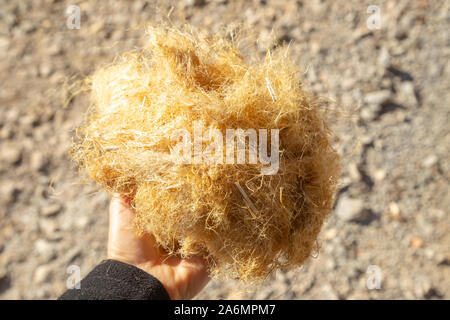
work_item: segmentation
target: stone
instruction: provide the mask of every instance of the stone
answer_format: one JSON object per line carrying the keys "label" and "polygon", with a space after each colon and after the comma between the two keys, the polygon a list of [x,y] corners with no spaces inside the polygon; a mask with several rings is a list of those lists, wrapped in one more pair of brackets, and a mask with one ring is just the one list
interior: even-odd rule
{"label": "stone", "polygon": [[335,212],[337,216],[341,219],[345,221],[351,221],[357,218],[360,214],[363,209],[363,204],[362,200],[349,198],[346,196],[340,198],[336,207]]}
{"label": "stone", "polygon": [[4,203],[9,204],[14,202],[22,191],[21,187],[15,182],[10,180],[8,181],[4,181],[0,186],[0,198]]}
{"label": "stone", "polygon": [[399,94],[401,102],[411,107],[417,107],[419,103],[416,95],[414,86],[412,82],[410,81],[405,81],[400,84],[399,89]]}
{"label": "stone", "polygon": [[417,250],[418,249],[422,248],[422,247],[424,243],[423,239],[422,239],[419,237],[413,237],[411,240],[411,246],[412,248]]}
{"label": "stone", "polygon": [[391,65],[391,58],[389,52],[387,48],[383,48],[380,53],[378,57],[378,62],[382,67],[386,69],[390,67]]}
{"label": "stone", "polygon": [[31,154],[30,161],[30,166],[32,170],[36,171],[40,171],[44,170],[47,164],[47,161],[44,155],[40,152],[34,152]]}
{"label": "stone", "polygon": [[355,162],[351,162],[348,168],[350,177],[352,181],[356,182],[360,180],[361,179],[361,175],[357,165]]}
{"label": "stone", "polygon": [[362,224],[366,224],[370,223],[373,219],[374,215],[371,211],[364,207],[363,201],[359,199],[354,199],[346,196],[342,196],[339,200],[335,210],[335,212],[339,219],[350,222],[354,222]]}
{"label": "stone", "polygon": [[81,256],[82,252],[82,248],[80,245],[76,245],[66,252],[62,259],[64,261],[68,264],[71,264],[76,259]]}
{"label": "stone", "polygon": [[438,158],[435,154],[432,154],[423,159],[422,163],[421,163],[423,167],[427,168],[432,167],[437,163],[439,159]]}
{"label": "stone", "polygon": [[366,121],[370,121],[376,119],[378,115],[381,111],[381,104],[372,104],[362,107],[361,112],[361,118]]}
{"label": "stone", "polygon": [[10,276],[5,269],[1,268],[0,271],[0,294],[8,290],[11,286],[11,278]]}
{"label": "stone", "polygon": [[386,172],[384,170],[380,169],[376,169],[373,173],[373,176],[376,181],[380,181],[384,180],[384,179],[386,176]]}
{"label": "stone", "polygon": [[83,229],[87,227],[90,223],[91,222],[89,217],[85,215],[83,216],[79,216],[77,220],[75,222],[75,226],[80,229]]}
{"label": "stone", "polygon": [[13,137],[14,136],[14,132],[12,126],[10,125],[4,125],[0,130],[0,139],[5,140],[7,140]]}
{"label": "stone", "polygon": [[59,236],[59,232],[60,230],[57,222],[53,219],[46,218],[42,218],[40,219],[39,220],[39,230],[44,234],[47,239],[53,240],[57,239]]}
{"label": "stone", "polygon": [[433,285],[432,281],[428,277],[424,275],[421,275],[416,278],[414,286],[414,293],[417,298],[422,298],[428,299],[434,296],[439,296],[438,291]]}
{"label": "stone", "polygon": [[96,34],[98,33],[105,28],[105,26],[104,22],[100,20],[94,23],[90,26],[90,31],[92,34]]}
{"label": "stone", "polygon": [[339,298],[337,294],[333,288],[329,283],[325,283],[320,289],[321,295],[321,299],[330,300],[338,300]]}
{"label": "stone", "polygon": [[439,253],[436,258],[437,265],[440,266],[450,266],[450,255],[443,253]]}
{"label": "stone", "polygon": [[0,49],[1,51],[6,53],[10,45],[10,41],[7,37],[3,36],[0,36]]}
{"label": "stone", "polygon": [[33,282],[36,284],[41,284],[48,281],[51,277],[52,275],[52,271],[50,266],[48,265],[42,265],[37,267],[34,273]]}
{"label": "stone", "polygon": [[320,53],[322,49],[322,48],[319,42],[317,41],[312,41],[310,45],[310,50],[311,54],[315,55]]}
{"label": "stone", "polygon": [[54,248],[53,247],[50,242],[44,239],[37,239],[34,244],[34,247],[37,253],[39,253],[39,255],[44,257],[49,260],[54,256],[55,252]]}
{"label": "stone", "polygon": [[334,239],[337,235],[338,233],[336,228],[332,228],[330,229],[325,231],[323,235],[324,239],[326,240],[330,240]]}
{"label": "stone", "polygon": [[206,3],[206,1],[204,0],[185,0],[184,2],[185,6],[190,7],[188,6],[200,7],[204,6]]}
{"label": "stone", "polygon": [[259,290],[258,291],[255,296],[254,299],[259,300],[265,300],[269,299],[274,295],[275,291],[270,287],[264,287]]}
{"label": "stone", "polygon": [[16,147],[10,145],[10,146],[2,148],[2,151],[0,156],[3,161],[10,165],[16,165],[20,163],[22,159],[22,150]]}
{"label": "stone", "polygon": [[39,72],[40,76],[45,77],[47,77],[52,74],[54,70],[53,67],[52,63],[49,61],[44,61],[39,67]]}
{"label": "stone", "polygon": [[56,204],[51,204],[45,207],[41,208],[40,213],[42,216],[49,217],[54,216],[59,213],[62,209],[62,205],[58,203],[54,203]]}
{"label": "stone", "polygon": [[400,209],[397,203],[393,202],[389,203],[389,215],[391,219],[396,220],[400,220],[401,218]]}
{"label": "stone", "polygon": [[376,91],[366,94],[364,98],[364,102],[367,104],[377,105],[381,105],[387,102],[391,99],[393,93],[389,90],[379,90],[381,91]]}

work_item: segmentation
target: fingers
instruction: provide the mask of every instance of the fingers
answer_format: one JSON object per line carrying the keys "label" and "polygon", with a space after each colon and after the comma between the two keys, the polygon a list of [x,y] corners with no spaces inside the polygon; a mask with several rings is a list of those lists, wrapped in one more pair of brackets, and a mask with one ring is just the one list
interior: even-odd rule
{"label": "fingers", "polygon": [[114,193],[111,198],[110,205],[110,214],[113,210],[114,212],[122,210],[129,210],[133,211],[132,206],[131,208],[131,203],[130,199],[123,195],[116,193]]}
{"label": "fingers", "polygon": [[208,265],[205,259],[199,256],[195,256],[188,259],[184,259],[183,261],[184,265],[191,269],[191,270],[198,282],[198,287],[202,288],[211,280],[210,276],[208,272]]}
{"label": "fingers", "polygon": [[109,216],[110,220],[109,225],[109,235],[115,237],[128,235],[130,236],[135,235],[134,224],[134,219],[135,213],[131,205],[130,200],[123,196],[119,194],[113,194],[110,204]]}
{"label": "fingers", "polygon": [[198,256],[196,256],[188,259],[184,259],[184,264],[188,264],[190,269],[190,276],[191,280],[189,284],[186,289],[186,293],[185,294],[184,299],[191,299],[195,297],[208,283],[211,279],[210,274],[209,276],[206,260]]}
{"label": "fingers", "polygon": [[119,194],[114,194],[111,199],[109,211],[109,228],[108,251],[108,256],[110,259],[114,259],[126,262],[130,259],[129,253],[136,245],[139,240],[134,225],[135,212],[131,206],[129,199]]}
{"label": "fingers", "polygon": [[205,259],[199,256],[196,256],[185,259],[184,258],[184,262],[190,266],[194,269],[198,270],[200,272],[206,272],[207,270],[207,263]]}
{"label": "fingers", "polygon": [[[141,236],[138,236],[134,221],[136,213],[132,207],[129,199],[119,194],[114,194],[111,199],[109,214],[110,219],[109,224],[108,258],[117,260],[134,265],[155,276],[164,284],[173,282],[175,278],[172,274],[183,275],[184,279],[184,292],[183,297],[188,298],[192,298],[208,283],[210,279],[207,268],[207,262],[201,256],[195,256],[187,259],[183,259],[179,256],[171,255],[169,256],[159,248],[153,236],[147,233]],[[167,279],[167,270],[172,270],[168,273],[172,276]],[[177,288],[176,292],[181,291]]]}
{"label": "fingers", "polygon": [[135,226],[135,210],[132,208],[130,199],[119,194],[114,194],[111,199],[110,206],[110,213],[108,251],[108,258],[125,262],[130,264],[135,265],[145,262],[150,263],[155,263],[160,260],[154,238],[150,235],[146,234],[139,236]]}

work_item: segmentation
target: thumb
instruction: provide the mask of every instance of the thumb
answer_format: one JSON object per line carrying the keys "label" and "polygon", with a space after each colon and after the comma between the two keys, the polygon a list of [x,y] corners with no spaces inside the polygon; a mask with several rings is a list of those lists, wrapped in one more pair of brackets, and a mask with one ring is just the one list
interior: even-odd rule
{"label": "thumb", "polygon": [[135,212],[131,205],[130,200],[124,196],[119,194],[114,194],[111,199],[109,211],[109,226],[108,249],[108,258],[125,262],[134,265],[141,262],[151,250],[152,244],[148,242],[149,238],[144,236],[142,237],[138,236],[137,231],[134,224]]}
{"label": "thumb", "polygon": [[113,194],[110,202],[109,215],[109,240],[117,240],[117,238],[132,238],[137,234],[133,227],[135,213],[131,206],[129,199],[119,194]]}

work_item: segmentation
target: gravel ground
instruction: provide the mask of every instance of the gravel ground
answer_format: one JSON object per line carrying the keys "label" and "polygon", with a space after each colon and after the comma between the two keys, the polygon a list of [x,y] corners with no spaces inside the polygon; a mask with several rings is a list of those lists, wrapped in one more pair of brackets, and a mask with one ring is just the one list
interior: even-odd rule
{"label": "gravel ground", "polygon": [[[0,1],[0,299],[54,299],[65,290],[69,266],[79,266],[82,277],[106,255],[108,197],[94,185],[80,183],[77,171],[67,155],[74,128],[81,122],[88,103],[85,96],[77,94],[73,83],[111,61],[117,54],[144,45],[143,24],[165,21],[172,5],[171,21],[176,25],[186,22],[215,31],[234,22],[241,22],[249,26],[261,40],[258,45],[261,54],[270,43],[272,28],[278,41],[290,42],[291,51],[304,75],[305,86],[318,95],[329,100],[330,109],[339,109],[342,113],[331,123],[341,138],[337,146],[343,157],[343,175],[335,211],[326,224],[320,237],[321,251],[299,270],[276,273],[271,280],[257,288],[242,288],[237,283],[212,281],[198,298],[301,299],[450,299],[449,167],[450,151],[449,112],[450,2],[421,0],[401,1],[308,1],[232,0],[140,1]],[[81,13],[81,29],[68,29],[65,9],[71,5],[78,5]],[[377,5],[380,10],[380,24],[367,24],[369,5]]]}

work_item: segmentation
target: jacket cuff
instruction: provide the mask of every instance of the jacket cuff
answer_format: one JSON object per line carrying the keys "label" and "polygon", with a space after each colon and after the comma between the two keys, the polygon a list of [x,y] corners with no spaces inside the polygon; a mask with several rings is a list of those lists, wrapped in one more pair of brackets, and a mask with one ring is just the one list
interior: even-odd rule
{"label": "jacket cuff", "polygon": [[90,272],[77,286],[65,292],[59,299],[62,300],[171,300],[162,283],[154,277],[146,272],[136,267],[129,264],[114,260],[109,259],[103,261]]}

